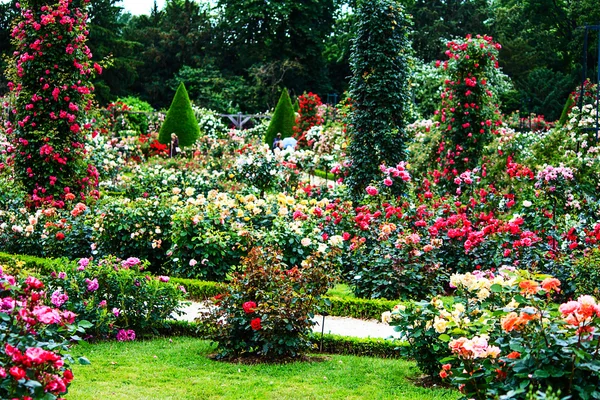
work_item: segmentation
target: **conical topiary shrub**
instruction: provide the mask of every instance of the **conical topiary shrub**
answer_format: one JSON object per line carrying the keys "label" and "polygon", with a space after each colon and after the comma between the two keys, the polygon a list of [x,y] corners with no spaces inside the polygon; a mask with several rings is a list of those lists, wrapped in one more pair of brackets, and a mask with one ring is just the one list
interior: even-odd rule
{"label": "conical topiary shrub", "polygon": [[168,111],[164,122],[159,133],[159,143],[168,144],[171,142],[171,135],[174,133],[178,136],[179,146],[183,147],[193,145],[200,135],[199,125],[193,112],[188,94],[182,81],[178,88]]}
{"label": "conical topiary shrub", "polygon": [[271,146],[275,137],[276,137],[277,133],[281,133],[282,138],[293,136],[293,128],[295,124],[295,115],[291,101],[287,89],[284,89],[281,95],[268,128],[265,138],[265,143]]}

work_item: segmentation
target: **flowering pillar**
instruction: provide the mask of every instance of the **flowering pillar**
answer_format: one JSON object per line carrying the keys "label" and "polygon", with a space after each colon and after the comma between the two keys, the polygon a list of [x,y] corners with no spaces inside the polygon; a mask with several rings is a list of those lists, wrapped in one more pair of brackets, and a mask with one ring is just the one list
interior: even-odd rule
{"label": "flowering pillar", "polygon": [[498,127],[502,124],[495,94],[489,82],[494,70],[498,68],[497,56],[501,46],[488,36],[468,36],[463,40],[452,41],[447,44],[446,56],[450,59],[444,62],[438,61],[436,65],[447,70],[449,77],[445,82],[441,98],[441,107],[437,112],[442,138],[438,151],[440,168],[439,174],[449,181],[454,181],[462,174],[478,165],[484,148],[498,132]]}
{"label": "flowering pillar", "polygon": [[71,5],[72,0],[63,0],[50,4],[37,0],[25,1],[16,4],[22,13],[14,22],[12,37],[13,44],[16,48],[7,74],[10,90],[15,96],[12,112],[12,123],[8,123],[7,132],[12,142],[10,150],[15,169],[15,177],[24,187],[28,195],[27,203],[31,206],[49,205],[55,207],[64,207],[66,201],[76,200],[84,202],[89,195],[97,197],[98,176],[96,169],[85,161],[84,139],[91,127],[86,115],[92,107],[92,95],[93,87],[90,82],[94,75],[101,72],[101,66],[92,62],[92,55],[86,44],[88,33],[86,26],[87,14]]}

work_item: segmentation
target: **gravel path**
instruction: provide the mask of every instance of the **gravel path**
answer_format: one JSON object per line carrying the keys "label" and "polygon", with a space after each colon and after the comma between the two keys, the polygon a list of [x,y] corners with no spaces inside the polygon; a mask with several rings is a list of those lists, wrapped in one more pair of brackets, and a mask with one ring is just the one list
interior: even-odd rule
{"label": "gravel path", "polygon": [[[366,337],[377,338],[388,338],[392,336],[399,338],[399,333],[393,331],[393,327],[379,322],[375,320],[365,320],[343,317],[326,316],[324,324],[324,333],[355,337],[368,338]],[[198,317],[200,313],[206,312],[206,305],[202,303],[193,302],[189,305],[181,309],[186,313],[175,318],[179,320],[192,321]],[[321,334],[323,321],[323,316],[316,315],[313,319],[316,323],[312,330]]]}

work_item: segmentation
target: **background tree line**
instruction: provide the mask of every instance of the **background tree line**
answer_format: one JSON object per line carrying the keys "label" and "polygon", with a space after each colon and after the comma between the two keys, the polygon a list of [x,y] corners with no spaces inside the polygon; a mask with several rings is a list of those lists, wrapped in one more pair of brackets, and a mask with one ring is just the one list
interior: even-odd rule
{"label": "background tree line", "polygon": [[[326,99],[329,93],[341,94],[347,87],[350,75],[349,54],[355,16],[352,11],[355,0],[283,0],[272,2],[261,0],[222,0],[214,1],[168,0],[161,10],[156,5],[145,15],[133,16],[124,12],[118,0],[90,0],[90,47],[96,59],[106,58],[108,65],[103,75],[95,82],[97,98],[101,105],[128,95],[137,96],[158,108],[167,107],[179,82],[184,81],[195,104],[223,112],[230,111],[257,112],[274,107],[281,88],[286,87],[295,95],[311,90]],[[412,20],[412,40],[414,63],[421,64],[444,58],[446,40],[471,33],[488,34],[503,45],[500,55],[501,68],[512,79],[515,90],[504,98],[504,111],[521,110],[545,115],[550,121],[558,118],[568,94],[580,81],[584,24],[600,24],[600,8],[595,0],[401,0]],[[10,57],[10,24],[16,12],[15,0],[0,4],[0,53]],[[597,44],[594,39],[590,45],[589,72],[595,68]],[[0,80],[0,95],[7,91],[6,80]]]}

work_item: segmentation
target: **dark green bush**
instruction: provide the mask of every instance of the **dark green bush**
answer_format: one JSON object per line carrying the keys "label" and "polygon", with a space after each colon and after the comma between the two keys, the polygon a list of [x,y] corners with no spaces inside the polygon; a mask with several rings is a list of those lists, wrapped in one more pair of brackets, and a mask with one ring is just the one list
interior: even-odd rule
{"label": "dark green bush", "polygon": [[[352,77],[350,84],[350,95],[354,106],[349,127],[351,139],[349,154],[353,164],[346,182],[355,196],[362,196],[367,185],[380,176],[379,165],[395,166],[407,158],[406,149],[408,139],[405,129],[405,118],[410,102],[408,79],[409,69],[407,56],[410,50],[410,43],[408,39],[409,27],[408,20],[400,4],[394,0],[366,0],[358,2],[356,12],[356,36],[352,45],[351,61]],[[402,185],[393,185],[399,192]]]}
{"label": "dark green bush", "polygon": [[149,122],[148,124],[150,114],[154,112],[154,108],[148,103],[134,96],[128,96],[126,97],[117,99],[117,103],[120,102],[124,103],[129,108],[130,112],[124,114],[124,116],[127,120],[132,128],[139,134],[148,134]]}
{"label": "dark green bush", "polygon": [[180,83],[159,133],[159,142],[165,144],[171,143],[171,134],[175,133],[178,138],[180,147],[190,146],[196,142],[200,134],[199,126],[194,113],[184,84]]}
{"label": "dark green bush", "polygon": [[574,263],[573,274],[572,278],[574,282],[576,296],[587,295],[591,295],[598,299],[600,296],[600,249],[593,249],[586,255],[580,258]]}
{"label": "dark green bush", "polygon": [[293,136],[293,128],[295,124],[295,115],[291,101],[287,89],[284,89],[281,94],[280,98],[275,109],[265,136],[265,143],[271,146],[277,134],[280,133],[282,138]]}

